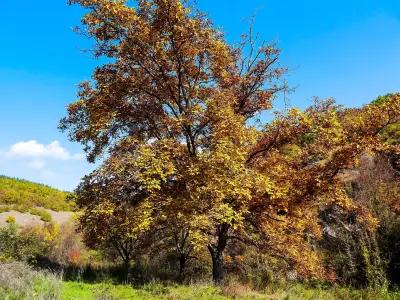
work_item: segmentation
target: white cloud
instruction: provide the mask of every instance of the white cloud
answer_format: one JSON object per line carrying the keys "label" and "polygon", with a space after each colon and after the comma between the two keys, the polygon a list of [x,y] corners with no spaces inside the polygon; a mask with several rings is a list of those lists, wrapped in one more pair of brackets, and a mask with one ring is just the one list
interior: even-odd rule
{"label": "white cloud", "polygon": [[28,167],[39,170],[43,169],[45,166],[45,162],[42,160],[36,159],[28,163]]}
{"label": "white cloud", "polygon": [[9,157],[36,158],[34,159],[45,158],[49,158],[63,160],[80,160],[83,158],[82,154],[72,154],[67,150],[61,146],[61,145],[58,141],[54,141],[47,145],[39,143],[35,140],[31,140],[27,141],[22,141],[15,144],[10,147],[9,151],[5,153]]}
{"label": "white cloud", "polygon": [[70,191],[74,190],[80,180],[84,175],[89,173],[94,169],[95,165],[88,164],[85,159],[85,155],[81,152],[74,152],[67,149],[68,144],[63,144],[58,141],[53,141],[49,143],[41,143],[36,139],[20,141],[14,144],[4,145],[4,147],[0,147],[0,174],[8,176],[22,178],[36,182],[44,183],[61,189]]}

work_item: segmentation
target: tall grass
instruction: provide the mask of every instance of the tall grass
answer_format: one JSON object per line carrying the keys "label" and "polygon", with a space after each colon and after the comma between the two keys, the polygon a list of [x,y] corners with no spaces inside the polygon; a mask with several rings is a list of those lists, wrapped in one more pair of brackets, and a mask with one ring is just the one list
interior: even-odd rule
{"label": "tall grass", "polygon": [[131,299],[160,300],[164,299],[179,300],[234,300],[239,299],[292,300],[388,300],[400,299],[400,293],[392,292],[383,289],[381,290],[342,288],[337,287],[325,289],[321,288],[313,288],[298,284],[276,285],[272,284],[262,291],[255,291],[249,286],[233,282],[221,287],[214,286],[209,283],[203,283],[184,285],[170,284],[168,285],[156,282],[134,287],[129,285],[114,285],[109,283],[89,284],[74,282],[65,282],[64,286],[62,299],[69,300],[81,299],[94,300],[108,300]]}
{"label": "tall grass", "polygon": [[25,263],[19,262],[9,262],[5,263],[0,263],[0,299],[15,300],[54,300],[61,299],[61,290],[62,284],[60,280],[53,274],[35,271],[30,266]]}
{"label": "tall grass", "polygon": [[400,299],[400,293],[387,291],[386,289],[356,289],[339,287],[321,288],[297,284],[270,283],[264,290],[254,290],[251,286],[232,281],[223,286],[214,286],[209,283],[196,283],[185,285],[169,284],[154,282],[136,286],[130,285],[117,285],[106,282],[91,284],[73,281],[62,282],[60,278],[50,273],[36,271],[26,264],[19,262],[0,263],[0,299],[9,300],[80,300],[84,299],[88,300],[153,299],[192,300],[262,299],[289,300],[365,300],[389,300]]}

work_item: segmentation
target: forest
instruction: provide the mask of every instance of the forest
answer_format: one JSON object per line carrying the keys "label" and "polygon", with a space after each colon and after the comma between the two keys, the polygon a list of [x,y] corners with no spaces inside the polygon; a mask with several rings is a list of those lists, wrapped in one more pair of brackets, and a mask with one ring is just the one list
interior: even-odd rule
{"label": "forest", "polygon": [[[288,70],[280,62],[281,50],[274,44],[258,40],[251,27],[244,30],[240,43],[231,45],[207,16],[193,6],[179,0],[141,0],[132,5],[124,1],[96,0],[70,0],[69,4],[82,6],[86,12],[78,31],[94,41],[93,56],[104,62],[93,70],[92,80],[80,83],[77,100],[69,105],[59,127],[71,140],[82,145],[89,161],[96,164],[96,169],[84,177],[74,193],[67,193],[0,176],[0,209],[6,211],[28,202],[31,210],[38,207],[59,211],[74,211],[74,218],[62,226],[49,220],[40,228],[34,226],[22,228],[11,218],[0,231],[0,296],[6,299],[169,299],[399,299],[400,267],[400,94],[388,93],[361,107],[345,107],[330,99],[317,99],[307,108],[301,109],[289,106],[281,110],[276,103],[292,90],[285,79]],[[33,291],[23,290],[22,280],[34,282]]]}

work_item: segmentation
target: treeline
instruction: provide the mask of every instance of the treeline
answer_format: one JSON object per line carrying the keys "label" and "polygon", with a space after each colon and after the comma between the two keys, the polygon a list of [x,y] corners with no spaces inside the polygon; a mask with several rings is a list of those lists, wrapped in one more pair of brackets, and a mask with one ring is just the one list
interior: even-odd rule
{"label": "treeline", "polygon": [[266,111],[273,109],[274,100],[288,90],[283,77],[286,71],[279,63],[280,50],[267,43],[257,43],[250,30],[237,45],[229,45],[207,17],[179,0],[140,0],[134,7],[122,1],[94,0],[71,0],[88,9],[83,19],[84,32],[95,41],[95,57],[107,57],[107,63],[94,69],[92,81],[81,83],[78,100],[69,106],[67,116],[61,121],[60,128],[69,133],[71,140],[83,143],[90,162],[103,158],[102,164],[93,172],[84,178],[76,191],[76,203],[82,211],[80,227],[86,246],[100,250],[110,257],[120,257],[128,277],[149,275],[164,279],[182,280],[210,275],[217,284],[226,280],[226,274],[254,284],[266,282],[274,277],[303,281],[334,282],[359,286],[385,287],[396,283],[397,261],[395,248],[397,221],[397,156],[400,152],[398,144],[387,139],[400,119],[400,98],[398,94],[388,95],[386,99],[358,108],[348,109],[336,104],[333,100],[318,100],[304,111],[293,108],[276,114],[272,122],[262,122],[259,117]]}

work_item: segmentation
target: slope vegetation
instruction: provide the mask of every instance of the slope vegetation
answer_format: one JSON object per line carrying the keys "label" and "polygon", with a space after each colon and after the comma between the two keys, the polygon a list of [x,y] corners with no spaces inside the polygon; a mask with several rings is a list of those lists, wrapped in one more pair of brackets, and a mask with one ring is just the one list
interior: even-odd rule
{"label": "slope vegetation", "polygon": [[22,212],[29,211],[37,207],[48,209],[55,211],[72,211],[76,208],[74,202],[69,200],[67,197],[69,193],[55,189],[45,185],[24,180],[0,176],[0,207],[3,212],[12,209],[17,210]]}

